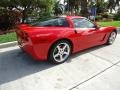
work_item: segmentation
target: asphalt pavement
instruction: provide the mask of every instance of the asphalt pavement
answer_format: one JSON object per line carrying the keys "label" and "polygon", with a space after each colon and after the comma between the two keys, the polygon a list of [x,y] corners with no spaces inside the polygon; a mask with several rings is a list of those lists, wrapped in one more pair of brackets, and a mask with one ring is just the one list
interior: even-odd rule
{"label": "asphalt pavement", "polygon": [[117,38],[114,44],[109,46],[103,45],[88,49],[81,52],[75,54],[70,57],[67,62],[64,63],[59,65],[53,65],[47,62],[38,62],[25,53],[24,53],[20,50],[18,46],[1,49],[0,50],[0,90],[120,90],[120,34],[118,34]]}

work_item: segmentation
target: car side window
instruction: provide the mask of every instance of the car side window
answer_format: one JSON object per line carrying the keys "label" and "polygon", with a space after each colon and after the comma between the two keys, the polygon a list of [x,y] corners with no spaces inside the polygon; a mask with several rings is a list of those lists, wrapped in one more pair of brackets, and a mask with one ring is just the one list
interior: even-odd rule
{"label": "car side window", "polygon": [[60,18],[62,19],[58,19],[58,26],[65,27],[69,27],[69,23],[68,22],[65,18]]}
{"label": "car side window", "polygon": [[77,18],[73,19],[73,21],[75,28],[94,28],[95,25],[91,22],[85,18]]}

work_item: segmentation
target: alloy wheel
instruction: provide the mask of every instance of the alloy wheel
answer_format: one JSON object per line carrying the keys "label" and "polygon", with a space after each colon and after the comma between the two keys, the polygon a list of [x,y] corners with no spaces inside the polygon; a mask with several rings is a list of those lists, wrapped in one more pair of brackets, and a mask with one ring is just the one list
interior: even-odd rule
{"label": "alloy wheel", "polygon": [[70,53],[71,50],[69,49],[71,49],[68,43],[64,42],[66,43],[61,43],[57,45],[53,52],[53,57],[56,62],[63,62],[64,61],[69,57]]}

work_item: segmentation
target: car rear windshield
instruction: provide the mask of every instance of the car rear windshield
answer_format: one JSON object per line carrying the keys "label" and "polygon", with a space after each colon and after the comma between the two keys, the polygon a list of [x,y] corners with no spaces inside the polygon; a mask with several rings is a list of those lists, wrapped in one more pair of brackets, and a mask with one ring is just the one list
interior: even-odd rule
{"label": "car rear windshield", "polygon": [[54,19],[50,19],[46,21],[40,22],[38,22],[31,25],[33,26],[37,26],[44,27],[42,26],[46,27],[44,26],[48,27],[51,26],[49,27],[53,26],[60,27],[69,27],[69,24],[67,20],[65,19],[67,18],[52,18]]}

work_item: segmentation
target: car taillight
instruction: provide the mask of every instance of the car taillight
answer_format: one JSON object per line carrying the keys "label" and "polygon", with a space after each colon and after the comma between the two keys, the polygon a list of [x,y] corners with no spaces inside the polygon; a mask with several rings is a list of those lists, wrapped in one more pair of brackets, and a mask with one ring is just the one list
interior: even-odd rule
{"label": "car taillight", "polygon": [[28,33],[25,32],[21,30],[17,30],[16,32],[18,37],[22,39],[21,40],[25,41],[29,41],[29,37]]}
{"label": "car taillight", "polygon": [[24,33],[23,36],[25,41],[28,41],[28,37],[29,37],[27,33]]}

